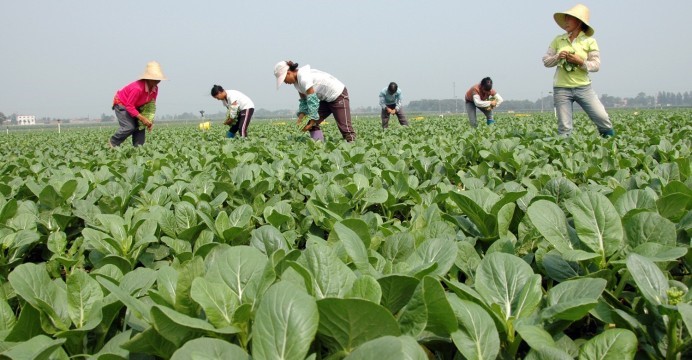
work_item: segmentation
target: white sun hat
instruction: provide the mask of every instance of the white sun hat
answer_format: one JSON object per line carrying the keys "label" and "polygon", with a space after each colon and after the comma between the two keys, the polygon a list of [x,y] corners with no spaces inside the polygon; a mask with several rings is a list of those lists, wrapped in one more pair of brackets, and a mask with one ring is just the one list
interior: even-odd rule
{"label": "white sun hat", "polygon": [[274,70],[274,74],[277,80],[277,90],[283,82],[286,77],[289,67],[289,66],[286,61],[280,61],[275,65]]}

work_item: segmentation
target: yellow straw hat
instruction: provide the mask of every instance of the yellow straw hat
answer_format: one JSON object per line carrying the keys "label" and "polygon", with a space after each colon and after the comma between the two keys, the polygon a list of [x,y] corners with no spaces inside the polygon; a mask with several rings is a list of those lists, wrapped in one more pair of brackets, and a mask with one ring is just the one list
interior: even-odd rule
{"label": "yellow straw hat", "polygon": [[589,24],[589,19],[590,15],[589,10],[586,6],[581,4],[577,4],[572,8],[564,12],[559,12],[554,14],[554,19],[558,25],[562,28],[564,28],[565,20],[565,16],[568,15],[572,16],[580,20],[584,24],[589,28],[584,32],[588,36],[592,36],[595,31],[593,27]]}
{"label": "yellow straw hat", "polygon": [[162,72],[161,67],[159,63],[155,61],[149,61],[146,66],[145,71],[140,77],[140,79],[157,80],[167,80],[167,79]]}

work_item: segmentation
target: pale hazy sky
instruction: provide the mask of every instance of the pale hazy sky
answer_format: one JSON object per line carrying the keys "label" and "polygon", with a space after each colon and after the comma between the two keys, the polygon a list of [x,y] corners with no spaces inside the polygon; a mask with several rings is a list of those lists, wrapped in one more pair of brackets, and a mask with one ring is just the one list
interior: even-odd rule
{"label": "pale hazy sky", "polygon": [[[346,84],[353,107],[378,105],[378,92],[391,81],[398,81],[406,102],[419,99],[453,98],[453,83],[460,99],[466,89],[486,75],[494,78],[495,88],[507,99],[537,99],[552,89],[553,69],[544,69],[541,59],[552,39],[562,31],[552,19],[553,13],[571,8],[577,1],[547,0],[493,0],[489,1],[429,0],[262,1],[100,0],[1,0],[0,11],[0,112],[53,117],[100,117],[101,113],[111,114],[110,104],[115,91],[139,77],[147,61],[158,60],[169,80],[161,83],[157,106],[159,114],[205,111],[212,113],[222,110],[221,104],[208,94],[213,84],[242,91],[253,99],[258,109],[297,109],[297,92],[286,84],[276,91],[272,65],[281,60],[292,60],[331,73]],[[634,97],[640,90],[652,95],[659,91],[683,92],[692,90],[692,42],[689,35],[692,0],[598,0],[583,1],[591,10],[591,23],[601,50],[602,70],[592,75],[594,87],[599,94]]]}

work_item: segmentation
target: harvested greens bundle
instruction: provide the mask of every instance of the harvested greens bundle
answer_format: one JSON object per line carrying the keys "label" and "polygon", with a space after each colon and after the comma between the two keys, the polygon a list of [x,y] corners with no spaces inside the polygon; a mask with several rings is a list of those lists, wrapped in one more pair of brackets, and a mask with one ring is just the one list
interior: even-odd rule
{"label": "harvested greens bundle", "polygon": [[[145,117],[153,124],[155,115],[156,109],[155,101],[151,101],[143,105],[138,109],[141,115]],[[146,128],[146,126],[140,122],[139,123],[139,129],[142,130]]]}

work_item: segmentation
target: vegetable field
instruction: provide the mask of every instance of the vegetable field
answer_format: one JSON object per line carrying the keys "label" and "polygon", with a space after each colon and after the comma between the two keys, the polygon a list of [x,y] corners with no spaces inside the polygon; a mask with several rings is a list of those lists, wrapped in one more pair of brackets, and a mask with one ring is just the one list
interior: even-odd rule
{"label": "vegetable field", "polygon": [[144,147],[108,149],[106,141],[115,129],[71,129],[61,132],[23,132],[0,136],[0,357],[14,359],[374,359],[676,359],[692,357],[692,312],[690,235],[692,231],[692,180],[690,172],[692,111],[613,112],[617,137],[603,140],[585,114],[577,114],[572,137],[558,138],[552,113],[525,116],[497,115],[495,125],[470,129],[466,117],[425,117],[405,129],[395,124],[383,132],[378,118],[356,119],[357,143],[345,144],[333,123],[324,126],[327,143],[315,143],[290,123],[252,122],[247,139],[226,139],[220,123],[203,133],[196,126],[156,125]]}

